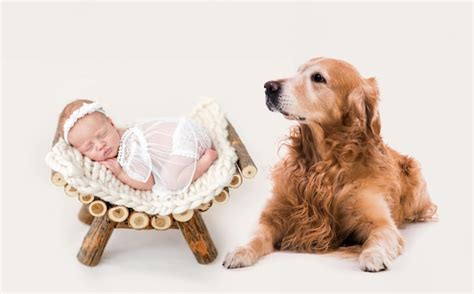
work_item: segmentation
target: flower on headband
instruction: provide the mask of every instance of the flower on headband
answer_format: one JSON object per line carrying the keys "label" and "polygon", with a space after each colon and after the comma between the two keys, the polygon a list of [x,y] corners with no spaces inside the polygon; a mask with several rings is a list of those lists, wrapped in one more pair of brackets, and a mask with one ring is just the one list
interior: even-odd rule
{"label": "flower on headband", "polygon": [[75,110],[71,115],[65,122],[63,128],[64,140],[69,144],[68,138],[68,134],[70,130],[75,124],[79,119],[85,116],[90,113],[95,112],[100,112],[105,114],[105,112],[101,106],[98,103],[95,102],[91,103],[83,103],[81,107]]}

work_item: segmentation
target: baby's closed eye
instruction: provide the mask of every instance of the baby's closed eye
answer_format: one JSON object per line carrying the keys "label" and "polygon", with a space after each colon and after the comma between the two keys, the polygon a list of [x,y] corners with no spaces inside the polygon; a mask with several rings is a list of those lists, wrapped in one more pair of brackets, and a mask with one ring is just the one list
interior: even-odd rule
{"label": "baby's closed eye", "polygon": [[100,133],[99,138],[104,138],[106,136],[107,132],[108,131],[103,131],[105,132]]}

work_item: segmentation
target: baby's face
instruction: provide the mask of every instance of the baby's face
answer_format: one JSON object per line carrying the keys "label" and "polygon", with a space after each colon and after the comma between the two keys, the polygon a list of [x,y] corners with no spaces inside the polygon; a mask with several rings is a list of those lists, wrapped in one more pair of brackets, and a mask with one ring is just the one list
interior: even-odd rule
{"label": "baby's face", "polygon": [[118,152],[120,140],[120,133],[111,120],[100,113],[94,112],[78,120],[74,126],[71,129],[68,136],[68,141],[84,155],[95,161],[102,161],[107,159],[116,157]]}

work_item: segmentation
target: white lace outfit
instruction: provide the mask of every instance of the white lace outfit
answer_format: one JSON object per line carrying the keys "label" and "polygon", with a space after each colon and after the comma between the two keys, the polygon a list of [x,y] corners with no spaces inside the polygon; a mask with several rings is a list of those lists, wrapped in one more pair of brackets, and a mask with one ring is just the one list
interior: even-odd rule
{"label": "white lace outfit", "polygon": [[177,119],[156,119],[138,124],[126,130],[121,139],[117,160],[129,177],[140,182],[146,182],[152,175],[155,183],[151,191],[161,199],[165,199],[171,194],[177,194],[186,190],[191,183],[195,172],[197,162],[207,149],[212,147],[211,138],[205,129],[188,118],[184,117]]}

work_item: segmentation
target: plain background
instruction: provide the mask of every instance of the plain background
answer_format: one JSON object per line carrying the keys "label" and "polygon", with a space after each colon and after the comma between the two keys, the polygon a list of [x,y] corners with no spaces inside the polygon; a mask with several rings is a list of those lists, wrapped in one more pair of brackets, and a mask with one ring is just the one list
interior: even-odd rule
{"label": "plain background", "polygon": [[[192,3],[3,3],[2,12],[2,267],[3,290],[15,291],[195,290],[370,291],[427,290],[448,291],[472,289],[472,257],[472,131],[471,126],[472,3],[466,3]],[[382,134],[387,144],[403,153],[412,155],[420,161],[434,201],[438,204],[440,222],[410,225],[401,231],[407,242],[405,253],[394,262],[391,270],[376,274],[361,272],[356,262],[323,255],[276,253],[264,258],[253,267],[229,271],[221,266],[225,254],[246,241],[255,227],[262,207],[270,196],[271,183],[269,176],[272,165],[279,160],[278,144],[293,123],[265,108],[263,86],[265,81],[294,74],[300,64],[315,56],[340,58],[350,62],[366,77],[374,76],[378,79],[381,95]],[[210,209],[203,216],[219,253],[216,262],[199,266],[178,230],[164,232],[120,230],[113,232],[99,266],[92,268],[82,266],[75,257],[88,228],[76,219],[81,203],[65,196],[62,190],[52,185],[44,158],[50,147],[59,112],[66,103],[75,98],[88,98],[99,101],[117,122],[129,122],[138,118],[187,114],[203,96],[216,98],[241,136],[259,169],[258,175],[232,192],[228,203]]]}

